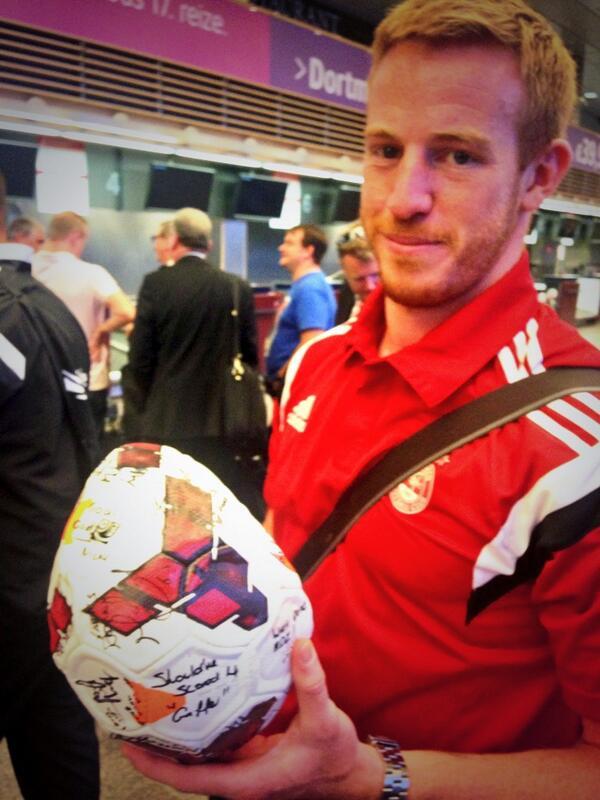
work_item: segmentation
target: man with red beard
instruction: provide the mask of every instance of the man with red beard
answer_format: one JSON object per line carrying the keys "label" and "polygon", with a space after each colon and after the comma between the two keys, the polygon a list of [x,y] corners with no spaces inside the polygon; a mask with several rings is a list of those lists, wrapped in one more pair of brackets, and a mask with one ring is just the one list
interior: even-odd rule
{"label": "man with red beard", "polygon": [[[592,394],[578,394],[521,418],[427,466],[373,505],[305,583],[315,614],[314,643],[298,642],[292,660],[298,710],[283,734],[253,741],[232,764],[184,768],[133,756],[142,770],[180,788],[214,792],[233,798],[323,798],[439,800],[596,799],[600,782],[600,400]],[[288,369],[266,487],[275,537],[291,559],[337,504],[344,489],[387,450],[446,413],[498,387],[558,365],[600,366],[600,354],[548,308],[538,303],[523,242],[532,213],[556,188],[569,167],[570,151],[564,137],[576,96],[574,63],[550,25],[520,0],[407,0],[392,11],[377,30],[369,89],[361,218],[381,269],[382,288],[373,292],[353,326],[340,326],[296,354]]]}

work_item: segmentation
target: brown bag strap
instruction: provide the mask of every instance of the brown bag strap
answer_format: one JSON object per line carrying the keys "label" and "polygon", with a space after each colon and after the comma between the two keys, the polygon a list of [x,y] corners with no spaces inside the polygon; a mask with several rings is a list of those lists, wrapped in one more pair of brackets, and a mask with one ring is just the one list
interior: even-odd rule
{"label": "brown bag strap", "polygon": [[377,463],[354,480],[341,495],[332,512],[304,544],[293,560],[300,577],[306,579],[336,547],[359,517],[384,495],[419,470],[451,451],[483,435],[564,395],[586,391],[600,391],[600,368],[559,367],[555,368],[502,387],[473,400],[436,420],[404,441],[388,450]]}

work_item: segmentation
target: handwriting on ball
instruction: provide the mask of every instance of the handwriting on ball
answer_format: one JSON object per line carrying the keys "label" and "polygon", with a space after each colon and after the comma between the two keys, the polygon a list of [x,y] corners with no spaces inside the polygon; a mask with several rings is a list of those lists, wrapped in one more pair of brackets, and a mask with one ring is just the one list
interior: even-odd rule
{"label": "handwriting on ball", "polygon": [[203,659],[196,665],[191,664],[188,669],[178,672],[174,672],[170,668],[157,672],[153,677],[159,682],[152,684],[152,688],[161,688],[170,687],[174,688],[178,696],[187,695],[205,688],[220,681],[223,674],[224,679],[235,678],[239,672],[236,665],[226,665],[223,673],[219,669],[215,659]]}

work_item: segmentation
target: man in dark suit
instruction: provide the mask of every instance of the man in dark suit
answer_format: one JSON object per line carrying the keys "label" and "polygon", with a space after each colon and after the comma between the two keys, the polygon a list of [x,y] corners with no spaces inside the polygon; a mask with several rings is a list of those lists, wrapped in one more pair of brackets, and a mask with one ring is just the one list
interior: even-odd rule
{"label": "man in dark suit", "polygon": [[245,461],[248,454],[223,437],[223,417],[226,369],[234,353],[234,286],[238,288],[239,343],[242,361],[255,368],[258,362],[253,296],[250,285],[239,277],[222,271],[210,264],[206,258],[211,246],[212,225],[206,213],[192,208],[183,208],[174,215],[171,253],[175,262],[172,267],[148,274],[144,279],[138,297],[136,321],[131,338],[129,361],[130,378],[135,382],[139,402],[141,439],[169,445],[192,456],[209,468],[258,516],[262,513],[261,484],[250,475]]}

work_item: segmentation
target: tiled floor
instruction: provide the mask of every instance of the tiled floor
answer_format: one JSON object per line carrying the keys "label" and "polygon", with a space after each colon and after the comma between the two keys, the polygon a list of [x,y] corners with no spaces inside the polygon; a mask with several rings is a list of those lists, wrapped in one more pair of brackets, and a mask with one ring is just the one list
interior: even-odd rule
{"label": "tiled floor", "polygon": [[[181,793],[163,785],[145,778],[130,765],[129,761],[121,755],[119,743],[110,739],[105,735],[100,735],[101,759],[101,800],[194,800],[201,800],[202,796]],[[23,800],[17,785],[12,772],[5,742],[1,742],[0,747],[0,800]],[[60,800],[62,799],[48,797],[48,800]]]}

